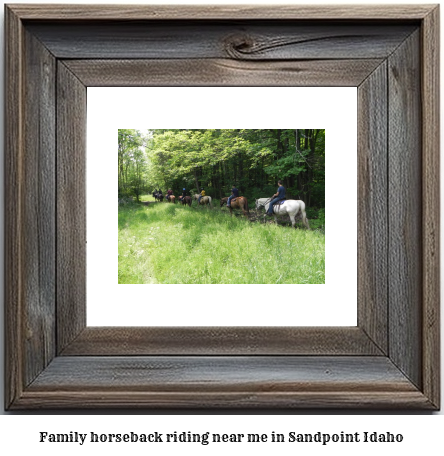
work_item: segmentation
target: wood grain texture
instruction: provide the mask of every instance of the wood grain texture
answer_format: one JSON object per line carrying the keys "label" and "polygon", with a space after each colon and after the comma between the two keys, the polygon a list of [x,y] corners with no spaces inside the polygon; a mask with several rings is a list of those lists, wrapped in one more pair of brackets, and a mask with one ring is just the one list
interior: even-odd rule
{"label": "wood grain texture", "polygon": [[439,127],[440,121],[439,107],[440,103],[440,87],[439,58],[440,45],[439,36],[439,5],[429,14],[423,21],[421,38],[423,59],[422,72],[422,107],[423,111],[422,124],[423,133],[422,140],[422,175],[423,221],[422,225],[423,235],[423,291],[423,319],[422,324],[424,353],[422,361],[424,369],[423,378],[423,389],[433,403],[439,406],[440,402],[440,334],[439,330],[440,314],[440,197],[439,189],[440,149]]}
{"label": "wood grain texture", "polygon": [[197,21],[158,21],[160,22],[114,23],[90,22],[75,23],[29,24],[28,28],[57,58],[98,59],[198,59],[206,58],[239,60],[332,59],[387,58],[418,26],[412,24],[388,25],[380,24],[377,28],[369,23],[355,24],[326,24],[297,22],[249,21],[207,22]]}
{"label": "wood grain texture", "polygon": [[422,179],[421,152],[421,112],[420,35],[418,30],[388,59],[389,133],[389,178],[388,208],[389,222],[389,272],[389,356],[413,383],[420,387],[422,383],[422,317],[421,313],[422,299],[422,204],[421,183]]}
{"label": "wood grain texture", "polygon": [[34,36],[25,31],[24,61],[26,77],[24,81],[24,148],[26,155],[23,170],[23,253],[25,257],[23,275],[26,280],[23,284],[23,292],[25,321],[24,328],[24,351],[26,370],[24,379],[25,385],[30,384],[55,355],[55,328],[56,324],[55,309],[55,239],[56,235],[55,218],[55,194],[56,104],[55,59]]}
{"label": "wood grain texture", "polygon": [[59,61],[57,71],[57,330],[57,346],[59,352],[77,336],[86,325],[86,159],[86,87]]}
{"label": "wood grain texture", "polygon": [[176,410],[181,409],[199,409],[203,410],[222,409],[234,410],[239,414],[239,409],[249,413],[252,409],[257,413],[268,413],[270,409],[279,409],[283,412],[288,413],[289,409],[334,409],[385,410],[389,409],[400,410],[433,410],[433,408],[421,392],[415,391],[401,391],[395,390],[371,392],[355,392],[350,384],[344,384],[342,391],[330,391],[310,392],[306,391],[270,393],[266,391],[240,392],[197,392],[189,393],[178,392],[171,393],[138,391],[134,392],[130,391],[123,392],[96,390],[98,391],[80,391],[58,392],[55,388],[51,391],[43,390],[28,390],[14,406],[14,410],[47,408],[52,409],[129,409],[144,409],[148,408]]}
{"label": "wood grain texture", "polygon": [[6,127],[9,133],[6,140],[6,207],[7,219],[5,232],[7,268],[6,287],[6,317],[8,321],[6,343],[6,388],[5,401],[7,405],[19,395],[51,361],[55,353],[55,223],[54,219],[55,179],[55,60],[35,38],[25,31],[16,17],[7,10],[6,17],[8,38],[7,43],[7,86]]}
{"label": "wood grain texture", "polygon": [[5,407],[6,409],[23,393],[23,334],[22,330],[23,316],[22,270],[23,266],[22,225],[23,187],[23,116],[22,112],[23,90],[21,65],[23,29],[19,19],[6,8],[5,15],[5,115],[5,198],[5,324]]}
{"label": "wood grain texture", "polygon": [[384,354],[388,354],[387,326],[388,322],[387,279],[389,275],[387,258],[388,252],[388,221],[387,198],[388,186],[387,177],[387,145],[388,137],[387,124],[388,120],[387,79],[387,65],[385,60],[364,82],[358,89],[358,304],[358,326],[369,335],[372,340],[378,345]]}
{"label": "wood grain texture", "polygon": [[66,21],[93,20],[207,20],[273,19],[322,20],[421,20],[432,10],[435,5],[376,5],[284,5],[272,6],[238,5],[209,5],[205,6],[155,5],[146,6],[140,5],[89,5],[38,5],[12,4],[7,6],[23,20],[62,20]]}
{"label": "wood grain texture", "polygon": [[224,390],[229,385],[234,387],[231,392],[252,390],[252,386],[258,391],[271,391],[279,389],[283,391],[295,390],[295,383],[300,387],[305,383],[308,390],[339,390],[346,384],[354,384],[356,391],[385,391],[390,390],[411,391],[415,390],[411,384],[387,358],[383,357],[298,357],[288,356],[280,358],[273,358],[257,356],[232,357],[194,356],[180,357],[170,356],[140,357],[136,356],[126,358],[110,356],[102,357],[74,357],[57,357],[50,366],[34,383],[32,389],[36,390],[54,387],[67,391],[82,388],[89,390],[96,388],[115,390],[127,386],[135,390],[163,391],[167,392]]}
{"label": "wood grain texture", "polygon": [[83,356],[94,356],[117,355],[123,356],[146,355],[284,355],[381,355],[382,353],[373,341],[360,328],[354,327],[309,328],[285,327],[213,327],[209,328],[175,327],[88,327],[60,354],[64,356],[74,355]]}
{"label": "wood grain texture", "polygon": [[88,87],[115,86],[260,86],[268,85],[279,86],[357,86],[381,63],[382,59],[376,59],[301,61],[255,61],[243,62],[224,59],[183,59],[178,60],[64,60],[65,65]]}
{"label": "wood grain texture", "polygon": [[361,407],[415,407],[430,408],[428,401],[399,371],[387,358],[383,357],[216,357],[176,357],[58,357],[26,392],[17,407],[38,407],[42,402],[52,407],[65,407],[73,405],[77,407],[143,407],[147,405],[159,408],[222,407],[237,408],[256,407],[334,407],[338,408]]}

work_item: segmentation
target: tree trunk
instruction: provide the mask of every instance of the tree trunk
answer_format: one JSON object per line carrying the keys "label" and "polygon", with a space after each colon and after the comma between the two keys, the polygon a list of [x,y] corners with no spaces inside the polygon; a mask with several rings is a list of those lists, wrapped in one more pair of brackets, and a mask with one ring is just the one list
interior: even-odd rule
{"label": "tree trunk", "polygon": [[199,192],[199,187],[200,189],[197,173],[197,168],[194,168],[193,170],[195,182],[197,190],[198,194]]}

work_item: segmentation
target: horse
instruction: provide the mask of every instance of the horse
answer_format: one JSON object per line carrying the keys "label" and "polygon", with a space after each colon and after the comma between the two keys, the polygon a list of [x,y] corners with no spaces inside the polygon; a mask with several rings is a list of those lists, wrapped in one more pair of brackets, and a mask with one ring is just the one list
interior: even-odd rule
{"label": "horse", "polygon": [[175,202],[175,197],[174,195],[170,195],[168,199],[168,202],[173,203],[175,204],[176,200]]}
{"label": "horse", "polygon": [[[243,215],[247,216],[247,212],[249,214],[248,202],[246,198],[242,196],[232,199],[229,207],[230,211],[230,213],[232,216],[233,208],[237,208],[242,210],[243,211]],[[229,197],[225,197],[220,200],[220,206],[226,206]]]}
{"label": "horse", "polygon": [[[209,196],[203,196],[200,201],[199,204],[202,205],[209,205],[211,209],[212,207],[212,198]],[[200,195],[198,194],[194,194],[193,198],[197,200],[199,200],[198,199]]]}
{"label": "horse", "polygon": [[[301,200],[285,200],[285,202],[281,204],[274,205],[273,210],[276,223],[277,221],[276,215],[288,214],[292,223],[292,227],[295,227],[295,218],[300,212],[302,216],[302,222],[307,229],[310,229],[308,220],[306,216],[305,207],[305,203]],[[261,198],[256,200],[256,210],[263,206],[267,212],[271,199],[271,198]]]}
{"label": "horse", "polygon": [[183,205],[189,205],[187,206],[191,207],[192,200],[190,196],[186,196],[184,197],[179,200],[182,204]]}
{"label": "horse", "polygon": [[153,194],[153,198],[154,197],[156,201],[160,201],[160,202],[162,201],[164,197],[162,193],[154,192]]}

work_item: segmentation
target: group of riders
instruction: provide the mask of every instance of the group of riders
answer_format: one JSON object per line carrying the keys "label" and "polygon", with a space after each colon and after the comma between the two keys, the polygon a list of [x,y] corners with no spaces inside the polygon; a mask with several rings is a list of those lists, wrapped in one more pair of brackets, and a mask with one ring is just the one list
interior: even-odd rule
{"label": "group of riders", "polygon": [[[164,197],[162,190],[160,189],[157,190],[155,189],[152,194],[155,199],[162,201]],[[166,193],[165,197],[167,201],[170,201],[172,196],[174,196],[171,188],[169,188]],[[187,193],[186,188],[182,188],[182,193],[179,197],[179,201],[180,201],[184,200],[187,195],[188,197]],[[205,193],[202,188],[203,194],[204,197]]]}
{"label": "group of riders", "polygon": [[[161,189],[157,190],[155,189],[152,194],[154,198],[158,199],[158,200],[162,201],[164,197],[163,193]],[[171,188],[169,189],[168,190],[166,196],[165,196],[167,200],[171,200],[170,199],[173,194],[173,192]]]}
{"label": "group of riders", "polygon": [[[157,190],[155,189],[152,194],[154,198],[158,199],[158,200],[162,201],[164,197],[162,190],[160,189]],[[189,196],[187,191],[186,188],[182,188],[182,193],[179,197],[179,201],[184,201],[186,196]],[[165,196],[166,200],[169,201],[173,195],[173,192],[171,188],[169,188]],[[199,204],[201,199],[205,194],[206,196],[205,191],[202,187],[199,195],[198,202]]]}
{"label": "group of riders", "polygon": [[[256,199],[256,211],[263,206],[266,210],[266,216],[289,215],[293,227],[295,227],[296,219],[300,217],[305,228],[310,229],[309,223],[306,216],[305,203],[301,200],[287,200],[285,187],[279,179],[277,191],[269,198],[262,198]],[[231,216],[233,213],[233,209],[240,209],[247,218],[249,215],[248,202],[246,197],[240,195],[239,191],[234,184],[231,189],[231,196],[220,199],[220,207],[225,205],[229,208]],[[193,196],[198,200],[198,204],[208,204],[212,208],[211,197],[206,195],[204,188],[200,188],[200,193]],[[186,188],[182,188],[182,194],[179,198],[180,202],[191,207],[192,201],[191,197],[187,193]],[[175,199],[170,188],[167,193],[167,199],[175,203]],[[153,192],[153,196],[162,194],[161,190]]]}
{"label": "group of riders", "polygon": [[[285,189],[280,179],[278,182],[278,187],[277,191],[270,199],[270,203],[267,212],[267,216],[273,216],[273,206],[281,201],[285,200],[286,196],[285,195]],[[233,185],[231,190],[231,194],[228,199],[227,203],[227,207],[230,207],[232,200],[239,197],[239,190]]]}
{"label": "group of riders", "polygon": [[[162,201],[164,197],[162,190],[160,189],[157,190],[155,189],[152,194],[154,198],[159,200]],[[184,200],[187,195],[187,193],[186,188],[182,188],[182,193],[179,197],[179,201],[180,201]],[[166,200],[169,201],[173,195],[173,192],[171,188],[169,188],[165,196]],[[206,195],[202,188],[203,195],[202,196]]]}
{"label": "group of riders", "polygon": [[[273,216],[273,206],[283,200],[285,200],[285,189],[280,179],[278,182],[278,187],[277,192],[269,199],[271,200],[268,208],[267,215]],[[227,207],[231,207],[231,203],[234,199],[239,197],[239,191],[234,184],[231,190],[231,194],[228,198]],[[163,194],[161,189],[157,190],[154,190],[153,195],[156,199],[163,200]],[[182,193],[179,197],[179,201],[183,201],[186,196],[188,196],[186,188],[182,188]],[[201,187],[198,199],[198,205],[202,197],[206,196],[205,189]],[[169,201],[174,192],[169,188],[166,194],[166,199]]]}

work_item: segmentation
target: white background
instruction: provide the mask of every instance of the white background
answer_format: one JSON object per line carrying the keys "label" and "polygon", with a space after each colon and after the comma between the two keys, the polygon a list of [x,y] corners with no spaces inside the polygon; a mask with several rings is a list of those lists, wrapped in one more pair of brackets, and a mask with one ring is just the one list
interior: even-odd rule
{"label": "white background", "polygon": [[[343,430],[347,432],[363,431],[367,429],[380,431],[403,432],[406,441],[400,448],[389,445],[344,446],[311,447],[287,445],[279,448],[279,454],[302,454],[308,450],[313,454],[355,455],[357,451],[364,455],[382,454],[392,455],[396,453],[418,452],[439,455],[443,450],[442,430],[444,425],[443,412],[428,416],[414,413],[408,416],[400,416],[395,413],[387,414],[356,413],[354,416],[343,414],[337,416],[324,412],[320,417],[315,410],[314,416],[302,412],[292,411],[277,416],[255,411],[259,416],[241,415],[208,415],[178,416],[168,413],[157,415],[153,412],[132,413],[132,416],[89,416],[73,414],[62,416],[47,414],[43,416],[23,416],[19,414],[5,413],[0,420],[0,447],[2,451],[20,454],[41,453],[58,455],[62,450],[65,455],[82,453],[97,454],[97,450],[90,446],[78,448],[76,444],[62,445],[44,445],[37,443],[39,431],[66,432],[74,431],[85,432],[123,432],[127,430],[138,432],[148,432],[156,428],[203,432],[208,430],[214,432],[283,432],[293,430],[301,430],[305,432],[335,432]],[[196,453],[203,450],[208,454],[226,454],[227,450],[233,454],[244,454],[250,447],[237,447],[233,445],[200,449],[196,446],[191,447],[179,446],[170,449],[162,447],[124,447],[124,451],[145,455],[153,452],[157,454]],[[3,350],[0,350],[0,399],[3,404]],[[118,445],[108,445],[100,448],[112,453],[122,452],[122,447]],[[255,451],[269,452],[275,448],[260,444]],[[393,3],[430,3],[428,2],[401,0]],[[3,324],[0,324],[0,344],[4,341]],[[244,0],[240,3],[260,4],[265,2]],[[335,3],[327,0],[315,1],[310,4]],[[3,205],[3,187],[0,185],[0,204]],[[213,3],[209,1],[201,2],[195,0],[188,3]],[[382,3],[379,1],[367,0],[366,3]],[[3,123],[0,123],[0,130],[3,138]],[[357,2],[341,0],[341,4]],[[220,1],[219,3],[239,3],[239,2]],[[97,0],[93,3],[112,3]],[[150,3],[169,3],[152,0]],[[299,3],[280,0],[280,3]],[[3,252],[3,239],[1,239],[1,247]],[[3,282],[4,271],[0,277]],[[0,312],[1,320],[4,312]],[[91,3],[86,1],[76,3]],[[0,160],[1,167],[4,160]],[[3,83],[3,71],[1,77]]]}
{"label": "white background", "polygon": [[[88,88],[87,202],[87,321],[89,326],[289,326],[356,326],[357,320],[357,89],[353,87],[329,88],[241,87],[188,87],[182,88]],[[326,283],[309,285],[151,285],[122,285],[117,283],[118,258],[117,253],[117,132],[119,128],[244,128],[326,128]],[[287,253],[297,257],[298,250]],[[99,175],[100,188],[96,189]]]}

